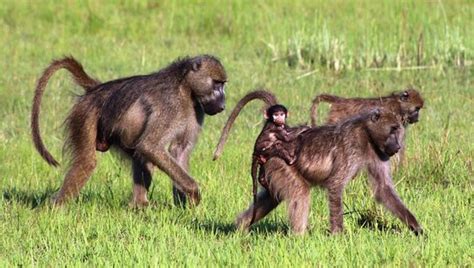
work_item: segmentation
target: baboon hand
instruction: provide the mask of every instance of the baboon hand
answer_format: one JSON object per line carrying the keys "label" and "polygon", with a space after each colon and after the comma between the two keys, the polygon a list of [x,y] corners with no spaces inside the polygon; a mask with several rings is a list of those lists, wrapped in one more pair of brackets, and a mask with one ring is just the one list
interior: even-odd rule
{"label": "baboon hand", "polygon": [[190,192],[187,194],[189,198],[189,203],[191,207],[194,207],[199,205],[201,198],[201,196],[199,188],[196,187],[192,192]]}
{"label": "baboon hand", "polygon": [[410,230],[414,232],[413,233],[417,236],[422,235],[424,235],[424,232],[422,228],[420,227],[422,226],[418,226],[418,225],[414,227],[412,226],[410,226]]}

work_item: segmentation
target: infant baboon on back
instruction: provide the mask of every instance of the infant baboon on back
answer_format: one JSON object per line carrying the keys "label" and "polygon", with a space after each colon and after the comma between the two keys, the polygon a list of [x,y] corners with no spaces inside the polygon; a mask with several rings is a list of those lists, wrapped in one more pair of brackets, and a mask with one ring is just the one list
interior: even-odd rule
{"label": "infant baboon on back", "polygon": [[382,109],[359,115],[335,125],[328,125],[309,129],[299,135],[297,149],[297,158],[294,165],[289,166],[283,161],[277,158],[270,159],[264,164],[268,188],[263,190],[258,194],[257,199],[248,209],[239,215],[236,221],[237,228],[247,229],[254,223],[263,218],[283,200],[288,200],[288,213],[292,231],[296,233],[304,233],[307,227],[310,198],[310,188],[315,185],[319,185],[327,190],[329,202],[330,218],[330,229],[333,234],[343,231],[343,203],[342,198],[344,188],[357,174],[362,169],[367,168],[376,200],[380,202],[411,229],[416,234],[422,233],[422,229],[413,215],[405,206],[397,195],[390,174],[389,158],[397,152],[401,146],[399,141],[400,133],[403,127],[401,117],[386,109]]}

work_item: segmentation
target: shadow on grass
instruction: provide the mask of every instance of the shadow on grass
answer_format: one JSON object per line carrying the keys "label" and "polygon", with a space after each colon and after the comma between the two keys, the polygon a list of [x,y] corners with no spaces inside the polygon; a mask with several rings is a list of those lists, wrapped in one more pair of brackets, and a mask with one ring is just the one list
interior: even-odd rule
{"label": "shadow on grass", "polygon": [[384,232],[387,232],[400,233],[401,231],[399,227],[393,224],[389,223],[389,221],[382,217],[382,216],[371,210],[367,210],[358,213],[359,215],[357,222],[360,227],[365,228],[372,230],[376,230]]}
{"label": "shadow on grass", "polygon": [[16,202],[23,205],[32,207],[30,209],[34,209],[42,205],[46,204],[50,202],[51,198],[58,189],[48,188],[41,192],[35,192],[29,191],[19,190],[15,188],[10,189],[3,189],[2,192],[3,199],[7,202]]}
{"label": "shadow on grass", "polygon": [[[211,233],[217,235],[221,235],[225,236],[240,232],[241,231],[237,230],[233,222],[228,223],[220,222],[213,220],[207,220],[203,221],[195,221],[192,225],[194,229],[199,230],[203,230],[206,232]],[[278,233],[288,235],[289,229],[287,225],[281,222],[267,221],[263,221],[258,223],[251,227],[249,233],[252,235],[272,235]]]}

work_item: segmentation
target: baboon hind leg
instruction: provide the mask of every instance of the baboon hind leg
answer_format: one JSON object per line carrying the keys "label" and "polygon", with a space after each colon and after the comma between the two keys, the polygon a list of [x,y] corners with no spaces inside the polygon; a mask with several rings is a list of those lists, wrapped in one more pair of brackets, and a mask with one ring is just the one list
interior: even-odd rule
{"label": "baboon hind leg", "polygon": [[309,187],[299,190],[296,195],[291,196],[288,200],[288,215],[290,222],[291,229],[294,234],[304,234],[307,228],[308,224],[308,220],[310,205],[310,191]]}
{"label": "baboon hind leg", "polygon": [[132,200],[129,205],[132,207],[143,207],[148,205],[149,203],[147,196],[148,191],[151,184],[152,176],[151,171],[152,173],[152,164],[144,162],[141,158],[134,158],[132,163],[133,179],[133,195]]}
{"label": "baboon hind leg", "polygon": [[264,217],[279,205],[280,202],[274,199],[269,193],[266,188],[258,193],[257,198],[257,202],[251,204],[249,208],[240,214],[237,218],[235,222],[237,229],[243,230],[247,230],[253,224],[257,222]]}
{"label": "baboon hind leg", "polygon": [[57,205],[61,205],[69,199],[77,196],[80,191],[92,174],[96,166],[96,150],[97,114],[93,111],[82,111],[80,106],[78,104],[69,117],[68,122],[69,140],[72,156],[72,163],[66,175],[62,186],[58,193],[57,192],[53,199],[53,203]]}

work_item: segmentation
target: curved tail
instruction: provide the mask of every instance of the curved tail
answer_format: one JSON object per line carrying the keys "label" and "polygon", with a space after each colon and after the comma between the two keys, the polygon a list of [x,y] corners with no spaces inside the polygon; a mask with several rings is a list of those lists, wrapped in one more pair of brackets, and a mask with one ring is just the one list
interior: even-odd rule
{"label": "curved tail", "polygon": [[224,145],[227,140],[230,130],[235,120],[244,106],[251,101],[255,99],[259,99],[265,102],[269,106],[274,105],[278,103],[277,98],[270,92],[266,90],[256,90],[249,93],[242,98],[237,104],[233,110],[226,123],[222,131],[221,137],[214,153],[213,160],[216,160],[222,153]]}
{"label": "curved tail", "polygon": [[55,60],[46,68],[37,83],[34,96],[31,117],[31,125],[33,141],[36,148],[39,153],[47,163],[53,166],[58,166],[59,164],[45,147],[40,134],[39,127],[39,118],[41,101],[46,86],[51,76],[58,70],[63,68],[68,70],[72,75],[76,83],[82,87],[83,87],[86,92],[90,92],[95,87],[100,84],[100,81],[92,78],[86,73],[80,63],[72,57],[66,57],[62,59]]}
{"label": "curved tail", "polygon": [[322,94],[315,97],[312,103],[311,110],[310,115],[311,113],[311,126],[314,127],[316,126],[317,122],[317,111],[319,103],[322,102],[333,103],[338,101],[342,99],[341,98],[333,95],[323,94]]}

